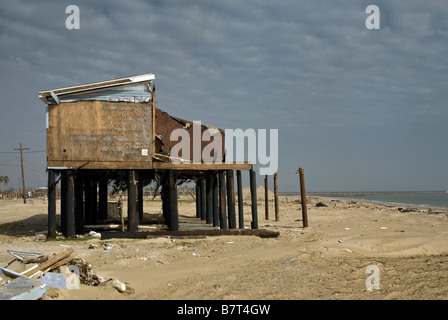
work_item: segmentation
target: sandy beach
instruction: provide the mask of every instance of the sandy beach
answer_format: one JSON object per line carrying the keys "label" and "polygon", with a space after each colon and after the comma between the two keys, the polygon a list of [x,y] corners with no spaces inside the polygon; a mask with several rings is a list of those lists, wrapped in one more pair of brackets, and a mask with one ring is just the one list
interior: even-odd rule
{"label": "sandy beach", "polygon": [[[26,204],[19,200],[0,200],[0,266],[6,266],[14,258],[7,250],[21,250],[48,254],[57,253],[69,247],[74,249],[73,255],[91,264],[92,272],[104,278],[119,280],[127,285],[127,292],[121,293],[108,282],[103,285],[93,286],[81,284],[79,289],[49,289],[44,300],[148,300],[198,299],[203,300],[253,299],[257,300],[348,299],[362,300],[381,299],[448,299],[448,220],[446,212],[428,209],[399,210],[394,206],[312,197],[308,197],[308,227],[303,229],[299,197],[279,196],[280,220],[275,222],[273,196],[269,205],[269,219],[265,220],[264,194],[258,193],[258,228],[280,232],[278,237],[264,238],[252,235],[192,237],[188,238],[156,237],[146,239],[96,238],[37,240],[36,233],[47,230],[47,203],[45,199],[29,199]],[[195,204],[191,196],[182,196],[179,202],[180,221],[195,217]],[[161,216],[161,200],[148,198],[144,202],[145,216]],[[366,280],[371,274],[369,266],[374,266],[379,272],[377,279],[379,288],[367,287]],[[244,206],[246,228],[251,224],[250,199]],[[30,267],[16,261],[9,265],[10,269],[20,272]],[[164,228],[161,224],[152,228]]]}

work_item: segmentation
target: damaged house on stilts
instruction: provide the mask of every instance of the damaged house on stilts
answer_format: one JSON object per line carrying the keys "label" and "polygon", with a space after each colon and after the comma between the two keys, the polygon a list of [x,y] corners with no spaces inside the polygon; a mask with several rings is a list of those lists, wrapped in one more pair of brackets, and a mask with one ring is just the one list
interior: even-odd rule
{"label": "damaged house on stilts", "polygon": [[[252,214],[251,229],[258,229],[255,173],[251,163],[230,163],[219,161],[208,163],[193,161],[173,161],[169,153],[176,143],[169,140],[174,129],[194,130],[194,123],[174,117],[156,107],[154,74],[149,73],[140,75],[39,92],[39,97],[46,105],[47,159],[48,185],[48,238],[54,238],[58,228],[56,218],[56,187],[60,180],[61,193],[60,212],[60,230],[65,237],[72,237],[85,231],[85,226],[99,224],[108,220],[108,189],[112,183],[127,191],[128,198],[127,207],[126,232],[137,232],[143,216],[143,188],[155,181],[161,186],[163,221],[169,231],[179,231],[179,221],[177,185],[181,181],[193,181],[196,185],[196,218],[203,220],[215,229],[244,229],[244,225],[241,172],[249,172],[252,202],[251,206]],[[235,207],[235,188],[238,192],[238,208]],[[200,125],[201,134],[211,127]],[[237,188],[233,187],[235,172],[237,177]],[[207,144],[201,141],[201,151]]]}

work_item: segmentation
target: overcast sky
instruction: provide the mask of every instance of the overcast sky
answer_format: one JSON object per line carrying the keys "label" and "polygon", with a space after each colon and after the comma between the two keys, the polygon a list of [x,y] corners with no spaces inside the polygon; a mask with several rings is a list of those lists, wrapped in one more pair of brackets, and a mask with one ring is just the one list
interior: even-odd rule
{"label": "overcast sky", "polygon": [[[173,115],[222,128],[279,129],[279,191],[298,191],[297,168],[304,167],[307,191],[448,190],[448,2],[432,0],[358,1],[345,0],[235,1],[139,0],[121,1],[20,1],[0,0],[0,175],[9,175],[11,187],[19,187],[20,173],[19,142],[29,149],[24,155],[26,182],[32,188],[46,185],[46,160],[45,105],[38,98],[38,91],[147,73],[156,74],[157,106]],[[80,11],[80,29],[67,30],[66,23],[66,6],[76,4]],[[380,10],[380,30],[366,29],[366,8],[376,4]]]}

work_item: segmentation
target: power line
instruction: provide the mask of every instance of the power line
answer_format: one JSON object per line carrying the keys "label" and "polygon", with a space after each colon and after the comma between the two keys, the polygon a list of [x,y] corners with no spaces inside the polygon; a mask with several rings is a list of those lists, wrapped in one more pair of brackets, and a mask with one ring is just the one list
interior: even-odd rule
{"label": "power line", "polygon": [[1,161],[0,164],[8,163],[9,162],[18,160],[17,159],[17,157],[13,158],[9,158],[11,159]]}
{"label": "power line", "polygon": [[[36,151],[26,151],[22,153],[39,153],[48,151],[46,150],[38,150]],[[0,154],[16,154],[16,152],[13,152],[1,151]],[[18,149],[12,149],[15,150],[20,150]],[[29,149],[28,147],[27,149]],[[24,148],[23,150],[25,150]]]}

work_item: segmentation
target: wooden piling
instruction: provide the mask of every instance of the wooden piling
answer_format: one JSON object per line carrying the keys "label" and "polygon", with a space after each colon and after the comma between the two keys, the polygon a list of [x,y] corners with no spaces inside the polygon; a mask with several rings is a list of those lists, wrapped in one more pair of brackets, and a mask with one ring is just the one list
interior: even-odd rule
{"label": "wooden piling", "polygon": [[220,212],[220,229],[227,229],[226,208],[226,186],[225,175],[223,171],[219,171],[219,192]]}
{"label": "wooden piling", "polygon": [[137,213],[139,221],[142,221],[143,219],[144,207],[144,202],[143,185],[142,178],[141,180],[139,176],[137,187]]}
{"label": "wooden piling", "polygon": [[201,193],[200,184],[201,186],[200,180],[197,180],[196,183],[196,200],[195,198],[196,206],[196,218],[200,218],[201,216]]}
{"label": "wooden piling", "polygon": [[244,229],[244,217],[243,202],[242,187],[242,183],[241,170],[237,170],[237,179],[238,199],[238,209],[239,223],[239,227],[240,229]]}
{"label": "wooden piling", "polygon": [[232,170],[227,170],[227,191],[228,207],[228,211],[229,229],[236,229],[236,222],[235,207],[235,203],[234,182],[234,171]]}
{"label": "wooden piling", "polygon": [[218,176],[215,171],[213,174],[212,184],[213,194],[213,226],[215,227],[219,227],[220,223],[219,214],[219,189]]}
{"label": "wooden piling", "polygon": [[91,196],[91,204],[90,202],[91,208],[91,214],[92,224],[98,224],[98,188],[97,177],[93,175],[91,182],[91,190],[90,188]]}
{"label": "wooden piling", "polygon": [[139,222],[137,212],[137,178],[135,170],[129,170],[128,175],[128,184],[127,188],[128,194],[128,213],[127,226],[127,230],[131,232],[137,231]]}
{"label": "wooden piling", "polygon": [[63,234],[65,235],[65,234],[67,227],[66,213],[65,212],[67,205],[66,206],[67,198],[67,171],[65,170],[61,171],[60,182],[60,227]]}
{"label": "wooden piling", "polygon": [[206,179],[204,178],[202,178],[200,182],[201,182],[201,220],[206,220],[207,210],[207,196],[206,183]]}
{"label": "wooden piling", "polygon": [[274,193],[275,211],[275,221],[279,221],[280,218],[279,213],[279,209],[278,192],[278,172],[275,172],[274,175]]}
{"label": "wooden piling", "polygon": [[90,175],[86,175],[83,180],[84,188],[83,187],[84,193],[84,220],[85,224],[89,225],[92,224],[91,202],[91,196],[92,198],[91,189],[91,179]]}
{"label": "wooden piling", "polygon": [[252,168],[249,172],[250,172],[250,180],[251,200],[252,217],[252,221],[251,225],[252,229],[258,229],[258,221],[257,202],[256,181],[256,177],[255,172]]}
{"label": "wooden piling", "polygon": [[303,223],[303,227],[308,227],[307,209],[306,196],[305,183],[304,174],[304,170],[303,168],[299,168],[300,184],[301,197],[302,207],[302,213]]}
{"label": "wooden piling", "polygon": [[169,224],[168,226],[170,231],[178,231],[179,229],[178,205],[177,196],[177,171],[175,170],[170,170],[168,175],[169,177],[169,216],[170,216],[169,220]]}
{"label": "wooden piling", "polygon": [[84,189],[83,182],[83,177],[81,173],[77,172],[75,175],[74,188],[75,189],[74,193],[75,201],[75,230],[76,234],[82,234],[84,230],[84,204],[83,193]]}
{"label": "wooden piling", "polygon": [[92,174],[88,174],[88,175],[84,177],[84,196],[85,200],[84,207],[84,215],[85,224],[90,225],[99,223],[98,222],[97,197],[97,185],[95,179]]}
{"label": "wooden piling", "polygon": [[212,180],[212,176],[211,174],[207,174],[205,179],[206,181],[206,223],[208,224],[212,224],[213,222],[213,195]]}
{"label": "wooden piling", "polygon": [[107,220],[108,216],[108,209],[107,205],[108,197],[108,189],[107,191],[108,186],[108,182],[106,177],[103,177],[99,182],[99,209],[98,216],[100,221],[102,221]]}
{"label": "wooden piling", "polygon": [[164,222],[168,227],[169,223],[169,217],[170,219],[169,210],[169,181],[167,172],[163,172],[161,175],[161,183],[162,187],[161,192],[162,206],[162,210]]}
{"label": "wooden piling", "polygon": [[63,170],[62,175],[61,182],[63,182],[61,186],[61,221],[64,216],[64,224],[61,223],[62,227],[62,232],[66,238],[73,238],[75,235],[75,224],[74,201],[74,173],[70,170]]}
{"label": "wooden piling", "polygon": [[74,208],[75,210],[74,193],[74,172],[70,170],[70,171],[67,172],[68,176],[67,177],[67,200],[66,204],[67,224],[66,237],[71,238],[75,237],[76,233],[75,222],[75,213]]}
{"label": "wooden piling", "polygon": [[56,237],[56,192],[55,171],[53,170],[48,170],[48,191],[47,189],[48,195],[48,238],[55,239]]}
{"label": "wooden piling", "polygon": [[269,207],[268,190],[268,175],[265,175],[265,219],[268,220],[269,220]]}

